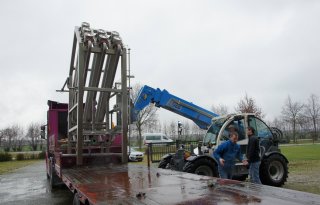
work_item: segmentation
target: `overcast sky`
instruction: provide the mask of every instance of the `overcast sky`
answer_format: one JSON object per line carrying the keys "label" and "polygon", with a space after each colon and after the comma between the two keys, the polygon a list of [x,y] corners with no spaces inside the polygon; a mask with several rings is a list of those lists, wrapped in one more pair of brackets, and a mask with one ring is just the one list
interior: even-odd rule
{"label": "overcast sky", "polygon": [[[246,93],[254,98],[265,114],[268,121],[280,115],[282,107],[289,94],[294,101],[306,102],[311,93],[320,96],[320,11],[320,1],[305,0],[297,1],[290,0],[246,1],[237,0],[233,1],[189,1],[185,0],[177,1],[170,0],[152,1],[148,0],[128,1],[83,1],[57,0],[53,1],[35,0],[22,1],[12,0],[2,0],[0,4],[1,33],[0,66],[0,129],[15,123],[25,126],[31,122],[46,122],[47,99],[67,102],[67,94],[56,93],[55,90],[61,88],[68,74],[74,27],[85,21],[89,22],[93,28],[118,31],[125,44],[131,48],[131,69],[134,76],[133,83],[145,84],[155,88],[167,89],[171,93],[210,110],[211,105],[225,104],[232,113],[237,103]],[[160,118],[168,121],[184,119],[179,116],[160,111]]]}

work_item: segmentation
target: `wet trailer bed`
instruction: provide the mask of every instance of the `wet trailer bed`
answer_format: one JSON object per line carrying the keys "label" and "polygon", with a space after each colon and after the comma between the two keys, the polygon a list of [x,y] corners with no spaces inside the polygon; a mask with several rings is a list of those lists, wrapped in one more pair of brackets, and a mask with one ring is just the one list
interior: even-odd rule
{"label": "wet trailer bed", "polygon": [[113,165],[101,167],[87,167],[68,169],[63,169],[62,172],[64,181],[72,191],[75,186],[79,193],[89,199],[90,204],[118,204],[129,205],[133,204],[162,205],[191,205],[248,204],[275,204],[320,204],[320,195],[261,185],[257,185],[246,182],[241,182],[230,180],[226,180],[174,171],[155,168],[151,168],[141,165],[127,164],[129,165]]}

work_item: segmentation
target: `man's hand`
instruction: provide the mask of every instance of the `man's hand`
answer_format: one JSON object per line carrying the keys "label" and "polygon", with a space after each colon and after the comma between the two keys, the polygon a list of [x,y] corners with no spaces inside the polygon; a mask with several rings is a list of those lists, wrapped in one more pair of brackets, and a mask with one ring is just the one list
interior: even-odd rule
{"label": "man's hand", "polygon": [[219,161],[221,166],[225,166],[224,165],[225,160],[222,158],[220,158]]}
{"label": "man's hand", "polygon": [[246,160],[242,160],[242,162],[246,167],[248,165],[248,161]]}

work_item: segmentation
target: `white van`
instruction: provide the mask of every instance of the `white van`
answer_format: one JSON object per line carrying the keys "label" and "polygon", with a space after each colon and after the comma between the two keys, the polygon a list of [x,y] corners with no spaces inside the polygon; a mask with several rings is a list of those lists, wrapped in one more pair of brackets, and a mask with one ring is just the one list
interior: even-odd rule
{"label": "white van", "polygon": [[161,133],[145,133],[143,136],[144,143],[145,145],[148,144],[156,143],[160,143],[167,142],[165,143],[173,142],[173,140],[168,138],[165,134]]}

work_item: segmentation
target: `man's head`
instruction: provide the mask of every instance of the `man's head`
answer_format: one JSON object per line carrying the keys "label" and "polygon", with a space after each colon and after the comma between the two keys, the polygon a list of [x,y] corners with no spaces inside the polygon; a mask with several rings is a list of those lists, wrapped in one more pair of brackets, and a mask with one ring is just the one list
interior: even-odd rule
{"label": "man's head", "polygon": [[230,124],[227,129],[228,129],[229,132],[237,132],[237,128],[232,124]]}
{"label": "man's head", "polygon": [[248,136],[254,135],[255,133],[255,129],[254,128],[249,126],[247,129],[248,133]]}
{"label": "man's head", "polygon": [[238,133],[236,132],[230,132],[230,135],[229,140],[234,143],[236,143],[238,140]]}

